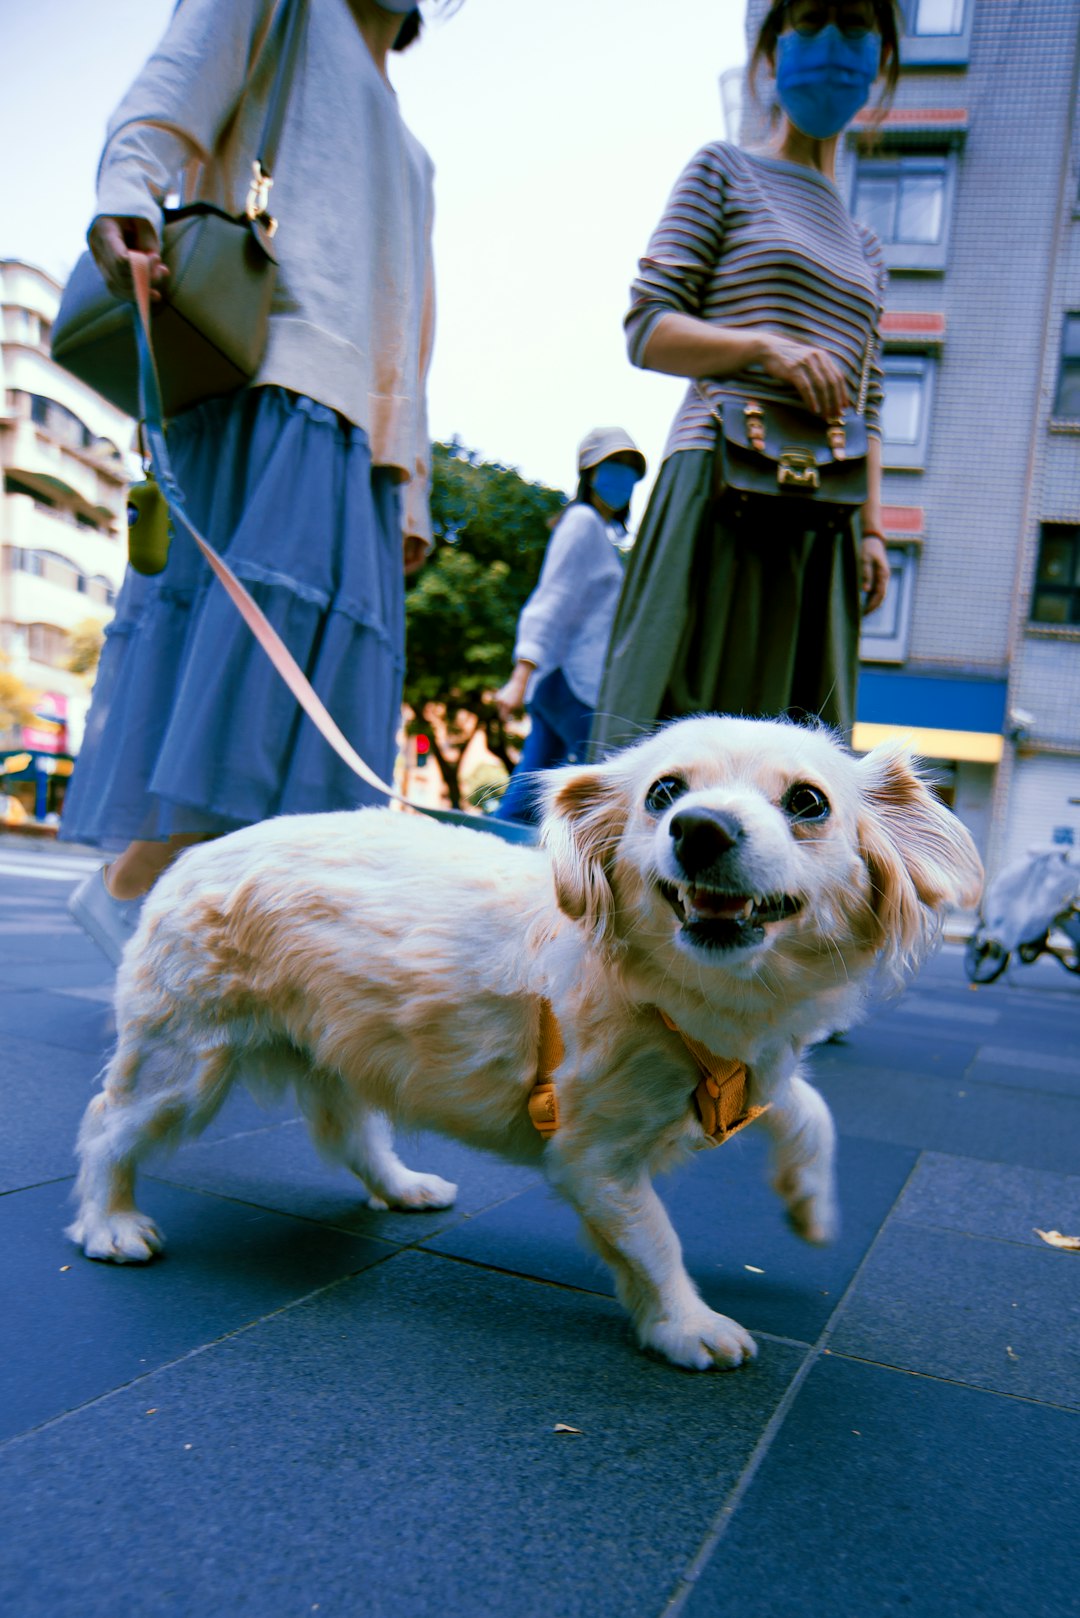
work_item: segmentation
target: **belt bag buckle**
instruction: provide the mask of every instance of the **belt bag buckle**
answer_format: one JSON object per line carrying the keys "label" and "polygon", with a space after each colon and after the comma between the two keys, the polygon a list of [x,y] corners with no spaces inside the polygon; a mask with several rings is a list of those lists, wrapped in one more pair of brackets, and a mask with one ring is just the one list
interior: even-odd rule
{"label": "belt bag buckle", "polygon": [[777,483],[779,487],[803,491],[817,491],[820,486],[820,475],[814,453],[810,450],[797,448],[786,448],[779,454],[777,465]]}

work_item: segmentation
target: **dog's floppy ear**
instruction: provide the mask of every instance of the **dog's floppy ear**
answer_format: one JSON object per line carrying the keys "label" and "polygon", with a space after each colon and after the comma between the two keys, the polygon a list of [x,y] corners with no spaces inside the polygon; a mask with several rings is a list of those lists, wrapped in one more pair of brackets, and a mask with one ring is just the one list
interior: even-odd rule
{"label": "dog's floppy ear", "polygon": [[860,851],[870,873],[873,912],[879,933],[875,941],[891,964],[899,968],[920,958],[938,931],[944,910],[951,905],[974,905],[982,889],[983,869],[972,838],[958,818],[930,791],[903,744],[884,742],[859,761],[862,806],[858,826]]}
{"label": "dog's floppy ear", "polygon": [[549,772],[545,796],[545,813],[541,833],[541,842],[550,854],[558,907],[573,919],[583,921],[601,942],[610,936],[613,922],[614,898],[608,872],[625,824],[625,803],[622,788],[611,770],[602,766],[587,768],[569,767]]}

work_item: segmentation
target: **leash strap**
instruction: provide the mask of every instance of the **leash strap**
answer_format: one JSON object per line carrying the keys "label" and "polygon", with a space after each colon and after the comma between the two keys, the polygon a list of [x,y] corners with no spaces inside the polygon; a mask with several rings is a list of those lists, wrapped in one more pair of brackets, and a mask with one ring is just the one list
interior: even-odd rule
{"label": "leash strap", "polygon": [[174,523],[191,537],[274,667],[312,723],[345,764],[369,786],[391,800],[437,821],[495,834],[508,841],[534,844],[534,828],[503,821],[491,826],[472,814],[415,804],[378,776],[348,741],[281,638],[234,572],[199,530],[186,509],[183,493],[173,473],[166,443],[163,411],[150,330],[150,293],[149,260],[145,254],[133,251],[130,256],[137,314],[135,329],[139,363],[139,394],[143,436],[155,476]]}

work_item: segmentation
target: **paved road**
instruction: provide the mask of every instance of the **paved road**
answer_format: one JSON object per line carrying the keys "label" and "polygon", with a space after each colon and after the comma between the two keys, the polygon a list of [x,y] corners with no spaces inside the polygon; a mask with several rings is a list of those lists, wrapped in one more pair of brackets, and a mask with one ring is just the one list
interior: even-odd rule
{"label": "paved road", "polygon": [[1046,962],[977,992],[964,983],[958,951],[945,950],[906,995],[813,1064],[840,1123],[844,1234],[832,1250],[810,1251],[789,1234],[762,1183],[762,1148],[753,1131],[699,1160],[664,1188],[693,1272],[709,1301],[740,1318],[759,1338],[759,1361],[732,1375],[685,1375],[636,1353],[603,1271],[582,1249],[571,1218],[531,1175],[428,1137],[412,1145],[408,1160],[460,1182],[461,1203],[451,1213],[379,1214],[361,1206],[349,1177],[320,1163],[288,1107],[271,1115],[236,1097],[205,1137],[151,1172],[142,1199],[170,1234],[169,1254],[146,1270],[92,1266],[64,1242],[73,1136],[111,1037],[108,968],[65,917],[65,895],[92,857],[0,838],[0,1038],[5,1080],[0,1152],[3,1289],[0,1421],[0,1609],[16,1618],[279,1618],[517,1618],[878,1618],[1058,1618],[1077,1609],[1076,1501],[1080,1496],[1080,1257],[1047,1248],[1032,1228],[1080,1232],[1080,983]]}

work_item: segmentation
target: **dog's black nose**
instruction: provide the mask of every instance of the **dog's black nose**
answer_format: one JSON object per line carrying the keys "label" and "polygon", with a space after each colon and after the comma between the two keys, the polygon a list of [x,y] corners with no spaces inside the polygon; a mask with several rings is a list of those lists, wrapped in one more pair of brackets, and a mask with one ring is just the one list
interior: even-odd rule
{"label": "dog's black nose", "polygon": [[684,811],[674,817],[669,827],[677,860],[688,877],[693,877],[711,866],[731,850],[744,838],[743,826],[733,814],[701,807]]}

